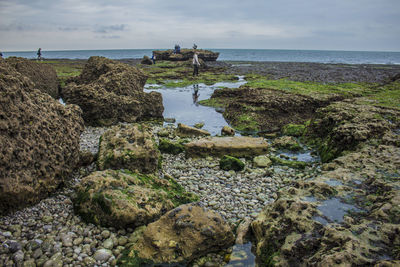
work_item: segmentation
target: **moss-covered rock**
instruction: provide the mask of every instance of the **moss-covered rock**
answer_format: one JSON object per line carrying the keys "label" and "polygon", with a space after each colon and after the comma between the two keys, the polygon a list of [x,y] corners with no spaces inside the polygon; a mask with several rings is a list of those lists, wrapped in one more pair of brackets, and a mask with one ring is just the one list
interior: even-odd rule
{"label": "moss-covered rock", "polygon": [[75,196],[73,200],[75,210],[85,221],[106,226],[111,226],[120,228],[129,227],[135,227],[147,224],[158,219],[161,215],[179,205],[198,200],[197,196],[188,193],[170,177],[163,179],[158,178],[152,175],[144,175],[127,171],[122,171],[106,170],[108,171],[95,172],[84,178],[81,183],[77,188]]}
{"label": "moss-covered rock", "polygon": [[327,162],[341,155],[342,151],[354,150],[359,145],[371,139],[381,139],[386,133],[390,132],[400,126],[398,122],[385,118],[399,117],[400,113],[394,110],[375,107],[368,105],[362,105],[350,101],[348,102],[336,102],[324,108],[318,110],[316,116],[311,122],[307,128],[306,133],[306,138],[310,144],[316,145],[322,161]]}
{"label": "moss-covered rock", "polygon": [[302,136],[304,133],[306,126],[306,124],[291,124],[291,123],[282,127],[282,131],[281,129],[283,135],[298,137]]}
{"label": "moss-covered rock", "polygon": [[157,221],[148,225],[141,236],[124,255],[120,260],[120,264],[124,266],[135,266],[133,262],[148,262],[158,264],[173,264],[179,263],[185,265],[195,259],[205,255],[211,252],[217,252],[234,244],[234,236],[230,227],[219,214],[196,205],[190,204],[186,204],[178,207],[168,212]]}
{"label": "moss-covered rock", "polygon": [[240,159],[236,158],[231,156],[225,155],[220,160],[219,164],[220,168],[227,171],[232,170],[236,171],[240,171],[244,169],[245,165]]}
{"label": "moss-covered rock", "polygon": [[283,137],[276,138],[273,142],[273,146],[278,149],[281,149],[294,151],[298,151],[302,149],[301,145],[299,143],[294,137],[290,136],[281,136]]}
{"label": "moss-covered rock", "polygon": [[100,170],[111,169],[126,169],[143,173],[148,173],[155,172],[158,167],[158,163],[160,155],[151,132],[146,125],[141,124],[139,125],[121,125],[115,126],[102,135],[100,143],[97,164]]}
{"label": "moss-covered rock", "polygon": [[180,142],[171,142],[170,140],[163,138],[161,139],[160,139],[158,147],[161,152],[164,153],[173,154],[175,155],[181,153],[185,151],[185,148],[182,141]]}
{"label": "moss-covered rock", "polygon": [[272,162],[268,156],[264,155],[259,155],[261,156],[254,157],[253,161],[253,165],[256,167],[263,168],[270,167],[272,164]]}
{"label": "moss-covered rock", "polygon": [[300,169],[304,169],[307,165],[308,167],[309,163],[301,161],[297,161],[287,160],[280,158],[281,157],[270,156],[271,161],[275,164],[287,166],[293,168]]}

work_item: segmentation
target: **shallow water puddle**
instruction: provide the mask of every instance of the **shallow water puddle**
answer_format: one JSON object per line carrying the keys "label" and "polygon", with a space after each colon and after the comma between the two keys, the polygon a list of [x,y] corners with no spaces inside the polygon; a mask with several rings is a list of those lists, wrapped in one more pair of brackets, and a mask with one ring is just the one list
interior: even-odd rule
{"label": "shallow water puddle", "polygon": [[198,104],[198,101],[210,98],[215,89],[220,87],[237,88],[247,82],[243,80],[243,77],[239,77],[239,81],[235,82],[221,82],[213,85],[197,84],[184,87],[172,88],[168,88],[161,86],[156,86],[152,84],[145,85],[145,92],[155,91],[161,93],[163,97],[164,112],[163,114],[164,118],[174,118],[177,123],[182,123],[191,126],[197,123],[204,123],[204,127],[202,129],[209,131],[213,135],[220,134],[222,127],[228,125],[221,113],[217,112],[215,108],[203,106]]}
{"label": "shallow water puddle", "polygon": [[355,212],[361,212],[362,210],[353,205],[345,203],[344,203],[338,198],[332,198],[322,202],[317,208],[323,215],[323,217],[319,216],[314,216],[313,219],[320,222],[324,225],[335,222],[339,223],[343,222],[344,216],[345,215],[350,211]]}
{"label": "shallow water puddle", "polygon": [[234,245],[233,250],[230,256],[230,260],[229,261],[225,267],[229,266],[230,267],[240,267],[238,266],[248,267],[255,266],[255,262],[256,258],[254,254],[253,254],[251,250],[252,246],[251,242],[242,245],[238,244]]}
{"label": "shallow water puddle", "polygon": [[312,155],[312,151],[310,150],[306,150],[297,152],[293,151],[278,151],[278,155],[280,154],[286,156],[287,159],[290,160],[300,161],[307,162],[314,162],[319,161],[319,157],[314,155]]}

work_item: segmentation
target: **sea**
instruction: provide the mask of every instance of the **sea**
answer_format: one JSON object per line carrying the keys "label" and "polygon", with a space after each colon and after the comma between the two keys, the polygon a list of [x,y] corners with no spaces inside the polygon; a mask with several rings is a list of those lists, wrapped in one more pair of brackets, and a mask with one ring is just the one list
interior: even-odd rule
{"label": "sea", "polygon": [[[265,61],[288,62],[309,62],[322,63],[345,64],[400,64],[400,52],[361,51],[342,51],[320,50],[291,50],[269,49],[221,49],[205,48],[205,49],[220,53],[218,60],[223,61]],[[144,55],[151,57],[153,50],[167,50],[165,49],[116,49],[112,50],[70,50],[50,51],[42,50],[42,57],[46,59],[87,59],[92,56],[102,56],[113,59],[143,58]],[[37,58],[36,51],[20,51],[16,52],[3,52],[3,57],[9,57],[14,56],[28,58]]]}

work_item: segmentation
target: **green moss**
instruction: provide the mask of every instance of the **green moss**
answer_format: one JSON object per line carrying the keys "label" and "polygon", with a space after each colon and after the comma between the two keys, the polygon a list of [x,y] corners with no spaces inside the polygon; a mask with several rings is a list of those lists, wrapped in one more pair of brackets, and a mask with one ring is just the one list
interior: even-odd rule
{"label": "green moss", "polygon": [[181,153],[185,151],[184,145],[181,143],[180,142],[174,143],[168,140],[163,138],[164,139],[160,139],[159,145],[158,147],[161,152],[175,155]]}
{"label": "green moss", "polygon": [[126,249],[122,251],[122,255],[118,260],[117,265],[120,266],[133,267],[150,266],[154,266],[154,264],[152,261],[140,258],[139,256],[138,258],[138,251]]}
{"label": "green moss", "polygon": [[305,124],[286,124],[282,129],[282,134],[285,135],[298,137],[302,136],[305,130],[306,126]]}
{"label": "green moss", "polygon": [[222,157],[219,163],[221,169],[228,171],[230,170],[239,171],[243,170],[245,166],[245,164],[240,160],[234,157],[233,157],[226,155]]}
{"label": "green moss", "polygon": [[274,259],[275,256],[279,256],[279,251],[275,250],[273,245],[263,245],[265,246],[261,247],[261,251],[260,255],[257,255],[260,257],[257,257],[258,266],[263,267],[271,267],[275,266],[277,262]]}
{"label": "green moss", "polygon": [[250,132],[255,132],[260,130],[258,123],[253,114],[245,113],[241,115],[240,115],[236,120],[232,122],[232,127],[237,130],[239,131]]}
{"label": "green moss", "polygon": [[201,100],[198,102],[200,105],[212,107],[219,108],[225,107],[226,103],[225,103],[220,99],[211,98],[209,99]]}
{"label": "green moss", "polygon": [[310,164],[306,163],[308,162],[296,161],[285,160],[278,157],[271,156],[270,158],[272,162],[276,164],[283,165],[293,168],[299,169],[303,169]]}

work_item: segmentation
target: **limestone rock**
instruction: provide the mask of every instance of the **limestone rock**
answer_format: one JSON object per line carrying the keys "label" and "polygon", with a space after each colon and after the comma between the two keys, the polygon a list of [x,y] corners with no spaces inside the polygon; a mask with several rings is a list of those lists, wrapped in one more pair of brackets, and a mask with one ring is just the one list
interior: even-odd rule
{"label": "limestone rock", "polygon": [[268,144],[263,138],[259,138],[236,136],[238,137],[216,137],[206,138],[195,141],[185,144],[186,154],[191,157],[205,157],[210,155],[219,156],[229,155],[237,157],[242,157],[260,155],[267,153],[268,148]]}
{"label": "limestone rock", "polygon": [[219,55],[219,53],[218,52],[214,52],[207,50],[195,49],[197,50],[191,49],[181,49],[180,53],[178,54],[174,54],[172,49],[168,50],[160,51],[153,51],[153,52],[156,56],[157,60],[161,60],[180,61],[184,61],[191,60],[193,57],[195,50],[198,54],[198,58],[205,61],[216,61]]}
{"label": "limestone rock", "polygon": [[195,195],[188,193],[171,178],[165,179],[160,179],[152,175],[146,175],[138,174],[127,171],[120,171],[109,170],[103,171],[95,172],[84,178],[81,183],[77,188],[76,195],[73,200],[75,211],[83,217],[86,221],[106,226],[110,226],[119,228],[130,227],[136,227],[147,224],[158,219],[161,215],[179,205],[197,200]]}
{"label": "limestone rock", "polygon": [[47,64],[43,63],[39,63],[34,61],[23,58],[15,57],[10,57],[5,60],[8,64],[16,69],[16,71],[29,78],[34,84],[34,88],[48,94],[54,98],[59,98],[58,79],[55,69],[51,66]]}
{"label": "limestone rock", "polygon": [[81,74],[65,87],[63,93],[64,100],[68,103],[73,103],[78,105],[82,108],[84,121],[91,125],[109,125],[114,124],[120,121],[125,122],[134,122],[152,118],[162,118],[164,108],[162,104],[162,98],[161,94],[156,92],[144,93],[143,89],[147,78],[142,71],[134,67],[112,60],[100,57],[90,57]]}
{"label": "limestone rock", "polygon": [[295,151],[301,150],[302,148],[301,146],[295,138],[291,136],[281,136],[283,137],[276,138],[273,142],[273,146],[278,149],[285,149]]}
{"label": "limestone rock", "polygon": [[178,127],[176,131],[177,135],[181,137],[200,136],[209,136],[210,134],[209,132],[204,130],[193,127],[180,123],[178,123]]}
{"label": "limestone rock", "polygon": [[135,257],[150,260],[156,263],[173,263],[188,262],[211,252],[217,252],[234,244],[234,236],[229,225],[223,219],[219,214],[198,206],[189,204],[180,206],[170,211],[164,215],[157,221],[148,225],[144,231],[142,237],[132,247],[131,252],[137,251],[137,255],[130,253],[133,257],[124,259],[127,263]]}
{"label": "limestone rock", "polygon": [[272,165],[272,161],[270,160],[268,156],[262,155],[256,157],[254,157],[253,162],[253,163],[255,167],[263,168],[270,167]]}
{"label": "limestone rock", "polygon": [[27,77],[20,74],[7,64],[4,59],[0,59],[0,144],[0,204],[0,214],[4,214],[12,209],[38,202],[56,189],[65,180],[75,167],[79,159],[79,141],[80,135],[83,130],[83,122],[80,109],[74,105],[64,106],[47,94],[35,89],[33,82]]}
{"label": "limestone rock", "polygon": [[97,163],[100,170],[111,169],[126,169],[137,172],[144,173],[151,173],[157,170],[160,155],[155,143],[152,135],[148,128],[144,125],[119,125],[113,127],[102,135],[99,150]]}
{"label": "limestone rock", "polygon": [[144,58],[141,60],[141,64],[150,65],[154,64],[153,63],[151,59],[147,56],[146,55],[142,57]]}
{"label": "limestone rock", "polygon": [[228,126],[224,126],[221,130],[221,135],[226,136],[234,136],[235,134],[235,130],[232,128]]}

